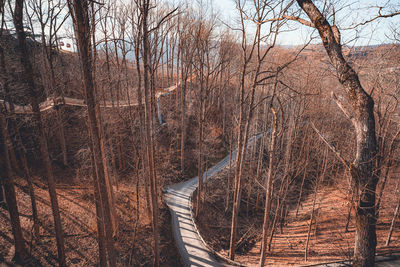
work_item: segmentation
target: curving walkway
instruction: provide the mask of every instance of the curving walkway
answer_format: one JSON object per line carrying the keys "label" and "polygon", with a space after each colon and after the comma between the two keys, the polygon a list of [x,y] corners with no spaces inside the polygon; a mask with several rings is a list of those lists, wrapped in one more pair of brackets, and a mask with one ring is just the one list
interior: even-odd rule
{"label": "curving walkway", "polygon": [[[86,107],[85,99],[79,99],[68,97],[63,97],[59,96],[52,98],[47,98],[46,101],[40,103],[39,106],[41,112],[51,109],[56,106],[60,105],[64,105]],[[119,108],[133,106],[137,106],[139,101],[135,100],[129,101],[124,100],[116,101],[110,101],[99,101],[101,108]],[[32,109],[31,105],[24,105],[26,106],[14,104],[13,106],[15,114],[32,114]],[[160,99],[160,97],[168,95],[169,93],[173,91],[178,87],[180,83],[177,84],[164,89],[156,93],[155,96],[156,99]],[[9,103],[2,99],[0,99],[0,105],[2,105],[7,109],[5,110],[10,110],[11,107]]]}
{"label": "curving walkway", "polygon": [[[191,197],[198,185],[198,176],[185,182],[171,186],[164,190],[164,199],[171,212],[172,226],[173,234],[175,238],[175,242],[185,266],[228,266],[217,261],[216,259],[204,244],[201,237],[199,235],[192,216],[192,210]],[[229,163],[229,155],[212,168],[207,171],[207,177],[211,178],[212,175],[214,175],[226,167]],[[233,152],[232,155],[234,157]]]}
{"label": "curving walkway", "polygon": [[[181,256],[182,261],[185,266],[192,266],[201,267],[199,266],[212,267],[233,266],[218,260],[209,249],[200,235],[194,222],[192,210],[192,196],[198,185],[198,177],[194,177],[188,181],[172,185],[163,189],[163,199],[170,209],[171,215],[173,235],[175,239],[176,246]],[[376,262],[375,266],[382,267],[389,267],[400,266],[400,252],[395,254],[383,256],[377,256]],[[229,154],[217,164],[205,172],[203,178],[211,179],[215,175],[229,165]],[[340,267],[351,266],[351,262],[347,261],[340,261],[336,262],[304,265],[304,266],[327,267]],[[250,144],[261,137],[263,134],[258,134],[249,139],[248,144]],[[237,150],[232,151],[232,159],[236,158]]]}
{"label": "curving walkway", "polygon": [[[207,247],[206,247],[202,238],[199,234],[192,215],[192,206],[191,197],[193,193],[197,188],[198,184],[198,176],[185,182],[170,186],[164,189],[163,199],[168,206],[171,212],[173,234],[175,239],[175,242],[185,266],[232,266],[228,264],[219,262]],[[230,157],[228,155],[217,164],[205,172],[203,178],[207,177],[209,180],[215,175],[228,166]],[[263,134],[258,134],[249,139],[248,144],[250,144],[261,137]],[[236,149],[232,153],[232,159],[236,158]]]}

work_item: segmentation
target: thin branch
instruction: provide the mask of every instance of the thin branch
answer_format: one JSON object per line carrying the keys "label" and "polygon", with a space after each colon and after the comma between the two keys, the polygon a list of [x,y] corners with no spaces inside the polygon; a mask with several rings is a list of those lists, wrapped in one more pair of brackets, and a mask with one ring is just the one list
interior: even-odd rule
{"label": "thin branch", "polygon": [[313,122],[310,122],[311,125],[314,130],[328,147],[332,150],[342,163],[348,168],[350,167],[350,162],[345,159],[344,158],[341,154],[335,147],[335,146],[330,143],[326,138],[315,126]]}
{"label": "thin branch", "polygon": [[[177,7],[171,11],[164,16],[158,23],[157,26],[156,26],[147,32],[149,32],[149,33],[159,28],[162,23],[169,17],[179,9],[179,7]],[[179,15],[179,14],[180,13],[176,14],[173,16]]]}
{"label": "thin branch", "polygon": [[400,15],[400,11],[398,11],[388,14],[381,14],[381,11],[383,7],[379,7],[378,15],[366,21],[362,22],[350,27],[344,29],[344,30],[348,30],[357,28],[357,27],[365,25],[374,21],[380,18],[388,18],[393,17],[399,15]]}
{"label": "thin branch", "polygon": [[87,1],[92,2],[101,6],[105,5],[103,4],[105,3],[101,3],[97,1],[93,0],[89,0]]}
{"label": "thin branch", "polygon": [[349,111],[337,97],[333,92],[331,92],[332,98],[333,100],[342,111],[348,119],[352,121],[354,124],[354,118],[353,114]]}
{"label": "thin branch", "polygon": [[287,15],[283,15],[284,18],[288,20],[291,20],[296,21],[306,26],[310,27],[315,28],[314,24],[311,22],[306,20],[299,17]]}

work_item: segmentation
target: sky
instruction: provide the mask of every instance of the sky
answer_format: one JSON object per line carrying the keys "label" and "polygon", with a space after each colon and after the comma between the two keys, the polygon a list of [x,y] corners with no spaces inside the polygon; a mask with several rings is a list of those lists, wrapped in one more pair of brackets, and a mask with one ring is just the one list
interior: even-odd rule
{"label": "sky", "polygon": [[[378,12],[377,6],[387,6],[391,8],[382,10],[383,15],[393,10],[400,11],[400,0],[335,0],[336,14],[336,21],[341,32],[342,36],[342,42],[350,46],[357,45],[373,45],[392,42],[388,37],[392,36],[391,27],[395,27],[400,28],[400,15],[392,18],[381,19],[355,29],[345,30],[355,22],[360,23],[375,17]],[[282,33],[278,35],[278,44],[285,45],[301,45],[308,41],[313,30],[296,22],[292,21],[289,25],[291,31]],[[232,23],[238,15],[235,5],[234,0],[212,0],[216,10],[219,10],[221,20],[228,24]],[[248,1],[249,6],[253,1]],[[298,7],[296,2],[293,7]],[[318,37],[315,42],[319,42]],[[323,1],[314,1],[318,3]],[[313,35],[316,35],[315,30]],[[338,8],[343,7],[342,9]]]}
{"label": "sky", "polygon": [[[389,19],[381,19],[355,29],[346,30],[353,22],[360,23],[374,17],[378,12],[377,6],[389,6],[391,9],[381,11],[386,14],[394,10],[400,11],[400,0],[325,0],[328,2],[334,1],[337,15],[336,16],[337,25],[341,31],[342,37],[342,43],[349,46],[368,45],[374,45],[393,42],[389,38],[392,34],[391,27],[395,27],[400,30],[400,15]],[[320,39],[314,29],[304,26],[297,22],[291,21],[287,25],[284,32],[280,32],[278,36],[277,43],[281,45],[302,45],[306,43],[310,40],[310,36],[318,37],[311,43],[320,43]],[[228,25],[235,27],[239,13],[236,7],[235,0],[194,0],[193,3],[203,3],[208,2],[213,6],[213,11],[219,13],[219,19]],[[170,2],[172,6],[177,6],[182,0],[156,0],[159,2]],[[70,34],[72,34],[71,22],[69,21],[64,24],[69,30]],[[322,4],[324,0],[314,0],[315,3]],[[254,0],[247,0],[248,7],[252,4]],[[293,9],[298,10],[298,5],[294,2]],[[73,44],[70,38],[66,38],[67,42]],[[133,0],[122,0],[129,2]],[[68,31],[63,30],[64,34]]]}

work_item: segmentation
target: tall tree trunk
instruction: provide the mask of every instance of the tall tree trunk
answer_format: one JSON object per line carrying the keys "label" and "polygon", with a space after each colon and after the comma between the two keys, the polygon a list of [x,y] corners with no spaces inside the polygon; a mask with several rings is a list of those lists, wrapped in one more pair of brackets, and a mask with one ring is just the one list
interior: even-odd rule
{"label": "tall tree trunk", "polygon": [[94,187],[99,187],[101,201],[103,208],[104,226],[109,265],[113,267],[116,266],[115,251],[114,246],[112,226],[111,215],[111,209],[109,199],[109,195],[107,183],[105,175],[105,168],[104,168],[100,134],[101,134],[98,123],[99,118],[98,109],[98,102],[96,101],[92,69],[92,60],[91,49],[90,30],[88,12],[88,5],[89,1],[85,0],[74,0],[73,5],[75,21],[74,20],[78,44],[78,50],[80,55],[83,79],[84,81],[85,95],[88,112],[89,135],[91,139],[91,143],[92,153],[96,170],[97,182],[94,178]]}
{"label": "tall tree trunk", "polygon": [[227,189],[225,203],[225,212],[229,211],[228,210],[230,198],[231,183],[231,179],[232,161],[232,153],[233,135],[233,129],[231,129],[231,131],[229,141],[229,164],[227,182]]}
{"label": "tall tree trunk", "polygon": [[261,252],[259,266],[263,267],[265,262],[267,245],[267,234],[269,226],[269,221],[272,199],[272,170],[274,161],[275,145],[276,136],[277,128],[277,117],[275,109],[271,107],[273,114],[273,124],[271,136],[271,140],[269,152],[269,160],[267,176],[265,182],[265,190],[266,188],[265,197],[265,202],[264,217],[262,237]]}
{"label": "tall tree trunk", "polygon": [[236,237],[237,219],[240,206],[239,193],[241,189],[241,181],[240,172],[242,161],[243,146],[244,118],[245,117],[244,110],[244,79],[246,68],[242,69],[242,83],[240,89],[240,106],[239,117],[238,134],[237,141],[238,143],[237,148],[236,161],[234,181],[234,194],[233,209],[231,226],[230,245],[229,255],[231,260],[234,260],[235,255],[236,243]]}
{"label": "tall tree trunk", "polygon": [[[98,127],[100,131],[100,140],[102,157],[105,177],[107,185],[108,196],[108,200],[110,204],[111,214],[111,218],[113,233],[114,236],[117,236],[118,232],[118,222],[115,207],[114,193],[112,184],[110,176],[110,169],[108,164],[107,153],[106,133],[104,128],[101,114],[100,105],[96,105],[96,113],[98,117],[97,121]],[[95,95],[98,94],[99,89],[96,82],[96,69],[97,53],[96,40],[95,29],[96,25],[94,5],[91,2],[91,19],[90,17],[91,25],[92,50],[91,48],[92,55],[91,70],[94,89]],[[110,77],[109,68],[109,62],[107,62],[107,67],[108,77]],[[104,103],[106,103],[105,95],[103,92]],[[114,102],[112,102],[112,106],[114,107]],[[107,36],[104,37],[107,38]],[[110,88],[111,91],[111,85]]]}
{"label": "tall tree trunk", "polygon": [[[6,65],[4,51],[3,47],[0,44],[0,76],[2,83],[5,96],[5,100],[9,103],[10,107],[10,111],[12,111],[14,107],[13,105],[13,101],[10,96],[9,87],[9,77],[8,72],[6,68]],[[16,157],[13,147],[9,147],[9,154],[11,162],[14,167],[17,172],[19,168]],[[9,131],[6,131],[5,134],[4,139],[11,143],[11,140]],[[0,30],[0,39],[2,35],[1,29]],[[14,131],[15,132],[16,131],[11,130],[11,134],[12,136]]]}
{"label": "tall tree trunk", "polygon": [[[326,51],[337,73],[339,82],[341,83],[345,91],[348,103],[351,105],[354,116],[352,120],[355,130],[357,147],[355,160],[350,167],[353,183],[357,193],[359,201],[356,205],[356,232],[353,264],[357,266],[373,266],[375,261],[376,243],[376,229],[375,196],[376,188],[379,177],[374,172],[377,150],[374,113],[374,102],[370,95],[366,93],[360,83],[357,73],[352,69],[343,56],[339,38],[337,38],[338,34],[334,34],[332,27],[311,0],[297,0],[298,4],[306,13],[315,27],[318,31]],[[337,26],[334,30],[338,33]]]}
{"label": "tall tree trunk", "polygon": [[[230,259],[234,260],[235,251],[236,247],[236,231],[241,200],[241,194],[242,188],[241,184],[243,167],[246,155],[248,139],[254,108],[254,102],[257,78],[258,76],[256,74],[253,81],[248,108],[247,116],[244,119],[245,85],[246,65],[243,70],[240,91],[240,103],[241,103],[239,119],[239,128],[238,145],[242,146],[241,150],[238,147],[238,154],[236,162],[237,166],[235,172],[235,190],[233,210],[232,219],[231,231],[230,246]],[[260,63],[257,68],[256,73],[259,73]]]}
{"label": "tall tree trunk", "polygon": [[313,198],[312,209],[310,218],[308,231],[305,246],[305,256],[304,260],[307,261],[308,259],[308,250],[310,238],[313,222],[314,220],[315,224],[315,230],[317,227],[316,212],[315,208],[317,200],[317,196],[320,183],[323,182],[325,175],[327,167],[327,158],[328,152],[327,148],[325,148],[324,157],[322,165],[322,174],[316,178],[314,192]]}
{"label": "tall tree trunk", "polygon": [[[182,70],[181,77],[182,75],[181,88],[181,158],[180,160],[182,175],[184,175],[184,169],[185,165],[184,164],[185,147],[186,123],[186,87],[187,83],[186,82],[187,74],[184,81],[183,80],[183,62],[182,64]],[[177,78],[177,81],[179,81],[179,78]],[[179,65],[177,69],[179,70]],[[178,57],[179,59],[179,55],[178,53]],[[178,89],[177,87],[176,92]]]}
{"label": "tall tree trunk", "polygon": [[39,106],[39,102],[38,93],[35,87],[32,67],[26,44],[25,33],[23,27],[23,0],[15,0],[15,7],[13,17],[14,24],[17,32],[18,44],[20,51],[20,58],[23,68],[25,78],[27,83],[30,96],[30,101],[32,108],[34,121],[39,132],[39,139],[41,155],[45,170],[47,179],[51,205],[54,221],[57,245],[59,266],[66,266],[65,255],[64,240],[59,209],[56,191],[56,187],[48,151],[47,143]]}
{"label": "tall tree trunk", "polygon": [[[91,154],[92,174],[92,178],[94,182],[94,195],[97,219],[96,218],[97,228],[98,243],[99,255],[99,265],[102,267],[107,267],[107,253],[106,242],[105,231],[103,207],[100,195],[100,191],[98,179],[96,172],[95,160],[92,152]],[[91,141],[89,145],[91,147],[91,151],[93,151],[93,145]],[[93,7],[93,2],[92,5]]]}
{"label": "tall tree trunk", "polygon": [[[28,165],[25,152],[23,149],[21,138],[19,134],[18,129],[13,124],[13,131],[12,135],[17,139],[17,152],[20,155],[23,169],[24,171],[24,176],[27,182],[30,197],[31,201],[32,214],[34,225],[34,236],[39,239],[39,232],[38,215],[34,190]],[[3,85],[5,96],[5,100],[9,103],[10,107],[9,113],[12,115],[12,119],[15,119],[14,114],[15,116],[14,110],[15,111],[14,105],[10,95],[8,84],[7,71],[5,65],[4,52],[2,47],[0,45],[0,69],[4,76],[3,79]],[[9,137],[4,139],[11,144],[12,144],[11,140],[8,133],[10,131],[5,131],[5,133]],[[12,153],[14,150],[9,149],[11,155],[11,159],[13,158]]]}
{"label": "tall tree trunk", "polygon": [[154,167],[154,151],[153,128],[153,111],[151,87],[151,76],[150,47],[148,25],[150,6],[150,0],[142,0],[141,6],[142,18],[143,49],[142,54],[144,66],[144,82],[145,104],[145,131],[146,143],[147,159],[148,175],[150,179],[150,185],[152,209],[152,224],[154,239],[154,266],[159,267],[159,240],[158,217],[158,209],[157,184]]}
{"label": "tall tree trunk", "polygon": [[9,147],[10,143],[5,138],[7,130],[7,123],[1,107],[0,114],[0,121],[1,135],[0,137],[3,141],[2,149],[3,159],[5,162],[5,173],[1,176],[3,176],[2,186],[3,185],[5,192],[5,197],[10,218],[12,228],[12,232],[14,237],[14,244],[15,250],[13,260],[17,263],[23,263],[27,255],[27,252],[25,246],[25,241],[23,237],[19,216],[15,189],[13,180],[12,179],[12,174],[11,165],[9,157]]}
{"label": "tall tree trunk", "polygon": [[31,174],[29,169],[25,151],[23,151],[22,146],[23,146],[22,141],[20,136],[17,137],[18,143],[19,150],[18,148],[18,150],[21,157],[22,164],[24,171],[24,177],[27,183],[28,187],[28,191],[30,196],[32,213],[33,223],[34,237],[38,239],[40,237],[39,228],[39,222],[37,206],[36,202],[36,198],[32,181]]}
{"label": "tall tree trunk", "polygon": [[[139,49],[140,45],[139,36],[141,39],[141,34],[139,33],[137,44],[135,50],[136,60],[136,64],[138,76],[138,84],[137,95],[139,111],[140,127],[140,135],[142,147],[141,152],[142,150],[142,161],[143,173],[146,173],[147,167],[147,153],[145,148],[146,144],[145,121],[145,112],[143,104],[142,89],[142,77],[139,56]],[[152,207],[149,188],[150,182],[150,176],[144,174],[145,189],[146,203],[147,207],[146,211],[148,216],[151,216],[152,212]]]}
{"label": "tall tree trunk", "polygon": [[198,147],[198,184],[197,197],[196,214],[196,218],[199,214],[202,206],[203,182],[203,174],[204,176],[203,169],[203,129],[204,125],[203,116],[203,101],[204,103],[203,94],[203,78],[202,71],[200,71],[200,90],[199,95],[200,93],[198,116],[199,116],[198,120],[199,126]]}

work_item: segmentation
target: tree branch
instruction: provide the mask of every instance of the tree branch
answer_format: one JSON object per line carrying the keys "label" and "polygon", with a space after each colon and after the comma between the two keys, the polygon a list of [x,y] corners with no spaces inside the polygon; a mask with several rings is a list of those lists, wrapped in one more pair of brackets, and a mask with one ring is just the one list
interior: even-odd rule
{"label": "tree branch", "polygon": [[381,14],[381,11],[383,7],[379,7],[378,15],[366,21],[362,22],[350,27],[344,29],[344,30],[348,30],[357,28],[357,27],[365,25],[374,21],[380,18],[388,18],[393,17],[399,15],[400,15],[400,11],[398,11],[388,14]]}
{"label": "tree branch", "polygon": [[354,117],[351,111],[349,111],[337,97],[333,92],[331,92],[332,98],[333,100],[342,111],[349,120],[351,120],[354,124]]}
{"label": "tree branch", "polygon": [[288,20],[291,20],[296,21],[306,26],[310,27],[315,28],[314,24],[311,22],[306,20],[299,17],[287,15],[283,15],[283,19],[284,18]]}
{"label": "tree branch", "polygon": [[155,30],[160,27],[161,24],[170,16],[177,11],[179,7],[177,7],[171,11],[164,16],[158,23],[157,26],[156,26],[148,31],[149,33]]}
{"label": "tree branch", "polygon": [[350,162],[345,159],[344,158],[341,154],[335,147],[335,146],[330,143],[326,138],[315,126],[313,122],[311,122],[311,125],[314,130],[319,136],[323,141],[329,148],[332,152],[334,152],[338,159],[348,168],[350,168]]}

